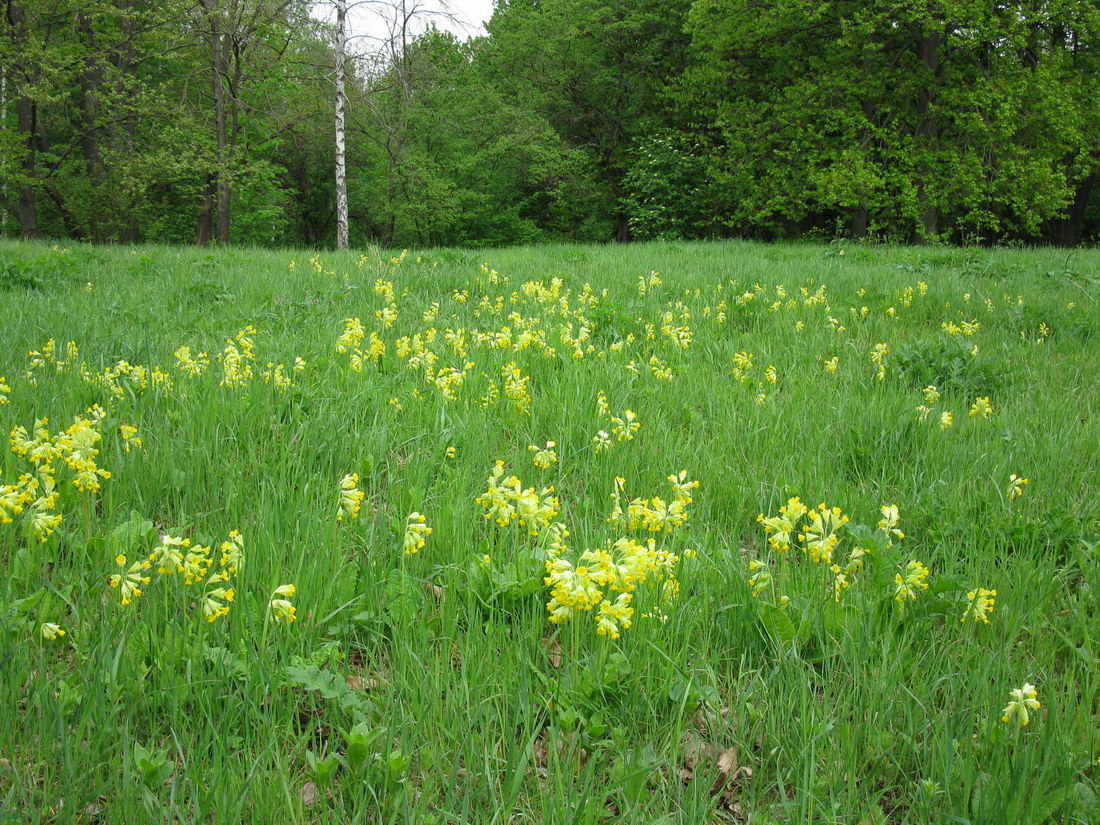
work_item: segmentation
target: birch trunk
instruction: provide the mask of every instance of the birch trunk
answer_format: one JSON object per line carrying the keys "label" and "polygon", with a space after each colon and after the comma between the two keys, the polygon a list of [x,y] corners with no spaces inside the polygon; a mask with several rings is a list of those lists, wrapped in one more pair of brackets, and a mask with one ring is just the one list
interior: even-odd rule
{"label": "birch trunk", "polygon": [[345,110],[346,100],[345,77],[346,43],[346,20],[347,4],[346,0],[337,0],[336,68],[335,79],[336,90],[335,107],[335,167],[337,232],[336,245],[338,250],[347,250],[349,243],[349,225],[346,180]]}

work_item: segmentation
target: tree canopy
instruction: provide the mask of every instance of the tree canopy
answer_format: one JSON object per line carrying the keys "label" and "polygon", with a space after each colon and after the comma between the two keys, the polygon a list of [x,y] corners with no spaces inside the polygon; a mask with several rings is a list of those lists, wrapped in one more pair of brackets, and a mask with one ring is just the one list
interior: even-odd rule
{"label": "tree canopy", "polygon": [[[434,28],[347,63],[347,181],[352,245],[489,245],[557,239],[869,237],[893,241],[1046,242],[1072,246],[1100,232],[1100,206],[1092,196],[1100,163],[1099,7],[1067,0],[1044,2],[772,0],[499,0],[484,36],[465,41]],[[0,235],[119,242],[139,241],[331,246],[336,236],[333,138],[335,37],[304,0],[5,0],[0,31]],[[394,0],[393,13],[408,15],[411,7]]]}

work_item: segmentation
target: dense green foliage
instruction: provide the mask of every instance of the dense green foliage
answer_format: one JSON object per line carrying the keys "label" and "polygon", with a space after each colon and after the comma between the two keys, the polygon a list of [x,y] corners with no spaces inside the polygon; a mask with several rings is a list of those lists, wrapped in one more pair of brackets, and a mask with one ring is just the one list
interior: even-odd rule
{"label": "dense green foliage", "polygon": [[[1100,645],[1100,456],[1097,253],[709,242],[350,254],[0,242],[0,433],[0,704],[0,823],[369,823],[804,823],[1090,825],[1100,820]],[[663,559],[660,578],[619,583],[633,598],[601,636],[595,610],[548,611],[583,575],[579,553],[604,548],[626,566]],[[793,498],[843,508],[851,523],[832,523],[836,545],[816,543],[808,517],[782,550],[779,510]],[[502,521],[513,472],[529,525]]]}
{"label": "dense green foliage", "polygon": [[[1094,3],[857,0],[500,0],[484,36],[465,42],[435,30],[394,40],[353,64],[349,86],[348,169],[353,245],[492,245],[553,239],[592,240],[659,238],[845,236],[886,240],[1049,241],[1068,246],[1094,238],[1100,226],[1100,206],[1091,198],[1100,164],[1100,13]],[[0,208],[4,234],[93,240],[331,245],[334,234],[332,31],[312,16],[310,0],[5,0],[0,26]],[[424,7],[393,0],[389,10],[399,18]]]}

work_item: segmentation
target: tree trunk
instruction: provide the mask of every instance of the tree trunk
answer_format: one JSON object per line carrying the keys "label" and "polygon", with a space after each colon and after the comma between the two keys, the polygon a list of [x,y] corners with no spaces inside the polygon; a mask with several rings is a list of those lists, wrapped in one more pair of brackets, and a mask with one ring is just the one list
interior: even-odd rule
{"label": "tree trunk", "polygon": [[[29,179],[34,178],[36,167],[36,157],[38,145],[37,128],[37,106],[33,101],[20,95],[16,103],[18,131],[25,136],[27,151],[22,163],[23,174]],[[36,185],[29,181],[19,190],[16,206],[16,211],[20,226],[20,231],[23,238],[40,238],[44,237],[37,223]]]}
{"label": "tree trunk", "polygon": [[[43,234],[38,226],[37,219],[35,174],[36,168],[38,144],[38,117],[37,106],[34,101],[21,94],[17,82],[16,87],[16,108],[17,130],[24,140],[26,152],[21,165],[26,180],[18,192],[15,207],[16,216],[20,225],[20,233],[22,238],[42,238]],[[7,10],[8,23],[15,43],[25,38],[25,10],[19,2],[9,2]]]}
{"label": "tree trunk", "polygon": [[1095,173],[1078,183],[1075,193],[1074,200],[1069,206],[1067,214],[1052,221],[1052,233],[1054,242],[1058,245],[1066,248],[1075,246],[1080,242],[1083,228],[1085,215],[1097,177]]}
{"label": "tree trunk", "polygon": [[[214,190],[214,238],[221,244],[228,244],[231,214],[231,191],[227,173],[229,144],[226,102],[226,80],[229,70],[231,43],[228,33],[222,31],[219,22],[222,12],[215,0],[204,0],[203,5],[209,25],[215,136],[217,148],[217,166],[211,177]],[[200,238],[203,229],[200,224]]]}
{"label": "tree trunk", "polygon": [[207,246],[213,238],[214,216],[214,205],[217,189],[216,173],[208,173],[206,186],[203,191],[203,197],[196,232],[196,243],[201,246]]}
{"label": "tree trunk", "polygon": [[[917,105],[918,121],[916,131],[918,142],[924,144],[923,148],[929,151],[934,149],[938,140],[938,121],[932,109],[935,97],[935,87],[940,65],[939,49],[944,37],[940,32],[924,32],[918,42],[918,56],[929,72],[928,84],[919,91]],[[923,208],[920,216],[923,230],[922,238],[934,237],[938,232],[938,209],[927,194],[926,181],[922,180],[918,184],[918,200]],[[932,173],[925,172],[930,178]]]}
{"label": "tree trunk", "polygon": [[349,228],[346,177],[345,115],[346,98],[345,81],[346,38],[346,0],[337,0],[336,85],[335,114],[335,157],[336,213],[337,222],[336,235],[336,246],[338,250],[347,250],[349,243]]}
{"label": "tree trunk", "polygon": [[850,224],[850,235],[852,239],[861,240],[866,236],[869,223],[869,213],[865,206],[858,206],[853,211]]}
{"label": "tree trunk", "polygon": [[[0,64],[0,131],[6,130],[8,112],[7,97],[7,64]],[[9,206],[7,194],[7,183],[5,179],[0,185],[0,238],[6,237]]]}

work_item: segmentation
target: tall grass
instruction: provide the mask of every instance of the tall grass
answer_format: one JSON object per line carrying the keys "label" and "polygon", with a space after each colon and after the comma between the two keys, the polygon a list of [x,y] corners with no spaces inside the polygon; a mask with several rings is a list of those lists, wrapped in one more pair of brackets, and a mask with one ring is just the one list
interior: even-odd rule
{"label": "tall grass", "polygon": [[[594,822],[1083,823],[1100,821],[1098,606],[1100,254],[1084,252],[687,244],[350,254],[161,248],[110,249],[0,244],[0,383],[10,386],[0,417],[5,433],[47,417],[51,440],[82,415],[101,434],[95,463],[111,473],[98,492],[80,492],[57,459],[59,527],[41,543],[32,532],[29,507],[0,529],[0,692],[0,822]],[[497,459],[527,487],[554,487],[573,558],[628,533],[644,544],[648,533],[607,522],[617,476],[631,497],[672,499],[666,477],[684,470],[696,481],[685,525],[654,534],[657,548],[676,554],[675,587],[652,577],[635,590],[633,624],[618,639],[597,635],[593,614],[578,611],[563,625],[548,622],[547,532],[496,526],[476,502]],[[213,547],[211,572],[232,529],[246,546],[227,616],[203,621],[203,587],[151,568],[142,595],[124,606],[107,577],[151,553],[165,533]],[[774,516],[792,497],[842,508],[852,521],[838,532],[838,568],[895,504],[904,536],[875,548],[844,589],[794,534],[790,551],[773,550],[757,515]],[[435,328],[435,365],[466,372],[451,401],[399,352],[399,339]],[[350,317],[385,340],[386,354],[355,372],[335,346]],[[223,348],[252,324],[253,377],[226,387]],[[596,407],[602,389],[615,416],[632,409],[642,428],[600,453],[592,438],[611,426]],[[1000,720],[1013,688],[1034,684],[1041,704],[1026,726]],[[355,472],[365,497],[358,517],[337,520],[339,479]],[[433,531],[418,554],[401,552],[407,515],[422,512]],[[988,623],[960,620],[977,587],[998,591]],[[501,373],[511,363],[529,383],[529,410],[507,397]],[[10,450],[0,457],[0,485],[14,486],[33,466]],[[895,599],[911,559],[929,568],[928,588]],[[184,344],[212,361],[202,375],[187,376],[174,353]],[[296,622],[281,622],[268,600],[292,583]],[[556,441],[557,464],[538,469],[528,448]],[[120,360],[168,375],[170,386],[119,371]],[[397,320],[389,329],[375,315],[390,303],[379,280],[392,283]],[[767,564],[769,587],[750,586],[750,562]],[[465,354],[446,344],[444,330],[465,330]],[[270,366],[285,365],[289,387],[264,378]],[[980,395],[993,406],[988,419],[967,414]],[[1007,497],[1010,474],[1028,478],[1019,498]],[[736,352],[753,356],[741,379],[732,373]],[[127,445],[119,426],[135,426],[142,446]],[[661,327],[691,329],[686,348]],[[886,344],[882,381],[870,353]],[[41,624],[58,623],[66,635],[47,640]],[[522,328],[546,338],[521,348]],[[977,321],[970,336],[943,326]],[[509,326],[507,346],[487,343]]]}

